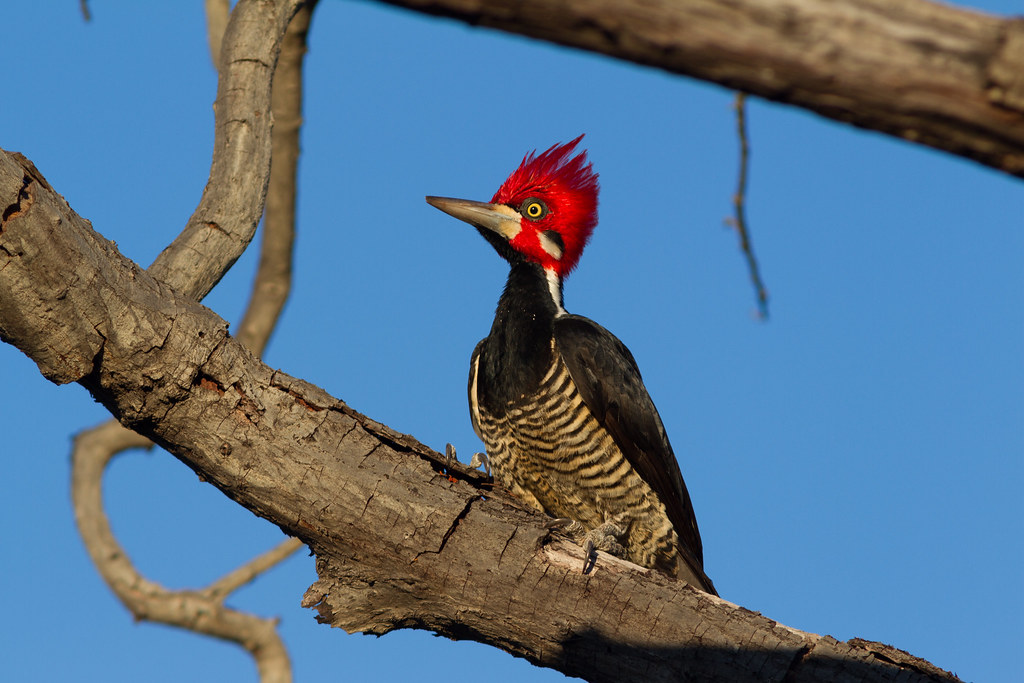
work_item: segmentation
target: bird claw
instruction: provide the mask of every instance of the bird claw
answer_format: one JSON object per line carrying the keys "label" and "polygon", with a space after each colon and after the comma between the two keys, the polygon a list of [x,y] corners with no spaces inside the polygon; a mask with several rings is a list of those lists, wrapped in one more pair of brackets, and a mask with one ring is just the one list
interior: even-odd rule
{"label": "bird claw", "polygon": [[627,533],[627,529],[622,523],[622,519],[616,518],[607,521],[603,524],[589,531],[584,531],[584,527],[577,521],[570,518],[553,518],[544,523],[544,528],[548,530],[563,529],[565,534],[583,545],[584,553],[583,574],[589,573],[596,563],[598,550],[620,557],[625,554],[625,549],[621,542]]}
{"label": "bird claw", "polygon": [[588,532],[585,537],[588,542],[592,542],[595,548],[609,553],[613,555],[619,556],[626,550],[620,541],[625,537],[626,531],[623,527],[613,522],[607,522]]}
{"label": "bird claw", "polygon": [[[473,455],[469,465],[471,469],[478,469],[482,467],[488,479],[493,479],[490,460],[486,453],[477,452]],[[455,446],[451,443],[447,443],[445,449],[445,466],[449,471],[452,470],[454,465],[457,461],[457,454]]]}
{"label": "bird claw", "polygon": [[586,574],[593,569],[594,565],[596,565],[597,556],[594,543],[589,537],[585,539],[584,548],[584,559],[581,573]]}
{"label": "bird claw", "polygon": [[584,562],[582,570],[584,574],[588,573],[596,561],[596,556],[595,545],[589,533],[584,535],[582,525],[577,521],[570,518],[553,518],[547,520],[542,527],[547,530],[562,529],[566,535],[573,539],[579,539],[583,534],[584,546]]}
{"label": "bird claw", "polygon": [[470,464],[470,468],[478,469],[482,466],[488,479],[492,479],[492,473],[490,459],[485,452],[477,452],[472,457]]}
{"label": "bird claw", "polygon": [[600,550],[621,558],[625,552],[625,548],[621,543],[627,532],[627,528],[621,524],[622,519],[618,517],[610,520],[586,533],[584,537],[584,549],[585,553],[583,573],[588,573],[596,563],[597,557],[596,551]]}

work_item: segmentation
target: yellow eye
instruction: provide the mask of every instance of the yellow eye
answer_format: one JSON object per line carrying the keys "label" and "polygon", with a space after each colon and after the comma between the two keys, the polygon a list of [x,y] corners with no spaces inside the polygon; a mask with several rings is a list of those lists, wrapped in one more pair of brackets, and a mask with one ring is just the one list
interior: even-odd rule
{"label": "yellow eye", "polygon": [[520,210],[521,214],[532,220],[538,220],[548,213],[548,209],[542,200],[535,198],[529,198],[522,203]]}

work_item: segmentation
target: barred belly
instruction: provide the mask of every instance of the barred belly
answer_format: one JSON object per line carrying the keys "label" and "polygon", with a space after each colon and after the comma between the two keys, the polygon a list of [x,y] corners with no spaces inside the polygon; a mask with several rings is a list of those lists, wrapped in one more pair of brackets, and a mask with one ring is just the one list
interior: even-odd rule
{"label": "barred belly", "polygon": [[612,438],[588,409],[559,356],[555,352],[555,361],[542,380],[540,388],[529,396],[509,403],[502,414],[494,414],[479,406],[479,422],[493,470],[498,482],[536,508],[554,517],[573,519],[587,531],[613,520],[628,531],[621,542],[625,549],[624,558],[637,564],[676,575],[682,563],[677,548],[678,538],[661,501],[630,464]]}

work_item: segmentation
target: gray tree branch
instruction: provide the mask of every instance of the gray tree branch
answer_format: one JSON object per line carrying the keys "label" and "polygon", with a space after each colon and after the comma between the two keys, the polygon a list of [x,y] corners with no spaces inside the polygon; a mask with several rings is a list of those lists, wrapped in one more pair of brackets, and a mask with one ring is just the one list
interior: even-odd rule
{"label": "gray tree branch", "polygon": [[682,678],[713,681],[954,681],[955,677],[911,655],[877,643],[836,640],[796,630],[668,578],[603,554],[592,574],[581,574],[582,549],[547,532],[542,515],[527,510],[501,490],[490,490],[479,474],[458,469],[445,477],[443,458],[408,436],[395,433],[311,385],[269,368],[228,333],[224,320],[129,261],[70,209],[26,159],[0,152],[0,337],[28,354],[52,382],[80,382],[125,425],[154,440],[234,500],[305,542],[317,555],[318,581],[307,591],[304,603],[317,608],[322,620],[349,630],[380,634],[409,626],[491,644],[538,664],[593,681],[674,681]]}
{"label": "gray tree branch", "polygon": [[291,21],[282,43],[272,88],[272,107],[274,122],[272,137],[272,157],[266,202],[259,264],[249,303],[235,335],[257,354],[262,354],[283,309],[291,288],[300,134],[302,124],[303,62],[307,49],[307,36],[316,0],[303,5]]}
{"label": "gray tree branch", "polygon": [[273,122],[271,111],[272,77],[287,26],[303,1],[299,0],[240,0],[231,14],[221,50],[215,116],[215,135],[210,177],[199,204],[183,230],[148,269],[153,276],[188,296],[200,301],[223,276],[251,242],[263,211],[272,154],[271,130]]}
{"label": "gray tree branch", "polygon": [[833,119],[953,153],[1019,177],[1024,177],[1024,19],[1007,19],[921,0],[772,0],[521,0],[380,0],[390,4],[595,52],[712,82],[764,98],[802,107]]}
{"label": "gray tree branch", "polygon": [[104,580],[135,618],[177,626],[242,645],[254,658],[262,683],[291,683],[291,668],[286,648],[276,632],[276,619],[265,619],[224,606],[224,600],[229,593],[271,566],[270,559],[280,561],[302,546],[298,539],[287,539],[265,556],[260,557],[204,590],[169,590],[141,575],[114,536],[103,506],[101,482],[104,470],[115,454],[128,449],[149,447],[153,444],[145,437],[125,429],[113,420],[78,434],[72,450],[72,497],[77,524],[91,558]]}
{"label": "gray tree branch", "polygon": [[[104,469],[114,456],[125,450],[150,447],[153,443],[112,420],[78,435],[72,451],[72,495],[79,532],[95,566],[112,591],[137,619],[157,621],[236,643],[246,648],[254,658],[263,683],[290,683],[292,676],[287,650],[276,631],[276,621],[225,608],[222,601],[231,593],[303,546],[297,539],[290,539],[200,591],[170,591],[144,578],[117,542],[102,506],[101,485]],[[281,56],[273,73],[272,110],[277,123],[272,130],[273,150],[262,253],[253,294],[239,334],[240,341],[259,353],[265,347],[290,289],[290,266],[294,227],[294,203],[298,154],[298,129],[301,124],[302,60],[314,1],[301,7],[289,24],[281,45]],[[227,1],[210,0],[206,4],[211,55],[217,64],[229,11]],[[204,263],[198,260],[193,266],[200,271]]]}

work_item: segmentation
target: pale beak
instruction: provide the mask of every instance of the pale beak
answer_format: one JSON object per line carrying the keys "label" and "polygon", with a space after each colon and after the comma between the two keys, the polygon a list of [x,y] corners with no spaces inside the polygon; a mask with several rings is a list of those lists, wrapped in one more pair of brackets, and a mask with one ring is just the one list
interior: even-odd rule
{"label": "pale beak", "polygon": [[461,199],[426,196],[427,203],[452,216],[468,223],[478,228],[497,233],[507,240],[512,240],[519,232],[521,228],[521,215],[510,207],[503,204],[493,204]]}

